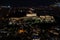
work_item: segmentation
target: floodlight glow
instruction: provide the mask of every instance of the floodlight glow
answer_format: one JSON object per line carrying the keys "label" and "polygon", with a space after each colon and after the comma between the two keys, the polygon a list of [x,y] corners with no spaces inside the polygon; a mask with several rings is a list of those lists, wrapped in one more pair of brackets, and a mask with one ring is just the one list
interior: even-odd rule
{"label": "floodlight glow", "polygon": [[35,14],[28,14],[25,16],[38,16]]}

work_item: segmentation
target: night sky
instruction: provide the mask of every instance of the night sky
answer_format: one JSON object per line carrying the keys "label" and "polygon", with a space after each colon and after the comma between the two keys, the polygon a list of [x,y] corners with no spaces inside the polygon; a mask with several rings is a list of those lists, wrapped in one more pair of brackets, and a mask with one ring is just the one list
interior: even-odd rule
{"label": "night sky", "polygon": [[39,6],[43,5],[44,6],[48,5],[53,4],[57,1],[55,0],[9,0],[11,1],[5,0],[0,0],[0,5],[5,5],[9,6],[7,5],[14,6]]}

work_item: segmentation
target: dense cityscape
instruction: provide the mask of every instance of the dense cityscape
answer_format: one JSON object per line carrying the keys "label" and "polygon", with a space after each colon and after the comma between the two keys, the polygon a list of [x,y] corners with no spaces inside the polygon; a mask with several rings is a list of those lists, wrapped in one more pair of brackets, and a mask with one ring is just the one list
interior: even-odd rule
{"label": "dense cityscape", "polygon": [[60,33],[60,13],[59,15],[60,11],[60,7],[55,7],[51,5],[50,6],[46,6],[34,7],[16,7],[4,6],[0,6],[0,40],[60,40],[60,35],[59,37]]}

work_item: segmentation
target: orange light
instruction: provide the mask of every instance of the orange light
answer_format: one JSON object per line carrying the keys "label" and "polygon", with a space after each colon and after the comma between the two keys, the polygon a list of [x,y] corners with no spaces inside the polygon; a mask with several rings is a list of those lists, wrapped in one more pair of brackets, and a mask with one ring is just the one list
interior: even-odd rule
{"label": "orange light", "polygon": [[26,31],[22,29],[17,32],[21,33],[24,33]]}

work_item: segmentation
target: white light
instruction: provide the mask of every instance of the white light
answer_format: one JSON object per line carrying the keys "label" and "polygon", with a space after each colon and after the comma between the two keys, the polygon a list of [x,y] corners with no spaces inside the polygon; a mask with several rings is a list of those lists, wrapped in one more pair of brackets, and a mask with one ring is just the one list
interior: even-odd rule
{"label": "white light", "polygon": [[9,25],[13,24],[11,23],[13,22],[9,22]]}
{"label": "white light", "polygon": [[7,7],[10,8],[10,6]]}
{"label": "white light", "polygon": [[38,16],[35,14],[28,14],[25,16]]}
{"label": "white light", "polygon": [[32,39],[35,40],[41,40],[39,39]]}
{"label": "white light", "polygon": [[22,12],[22,11],[23,10],[19,11]]}
{"label": "white light", "polygon": [[31,10],[35,10],[33,8],[29,8]]}
{"label": "white light", "polygon": [[2,6],[0,7],[6,8],[10,8],[10,6]]}

